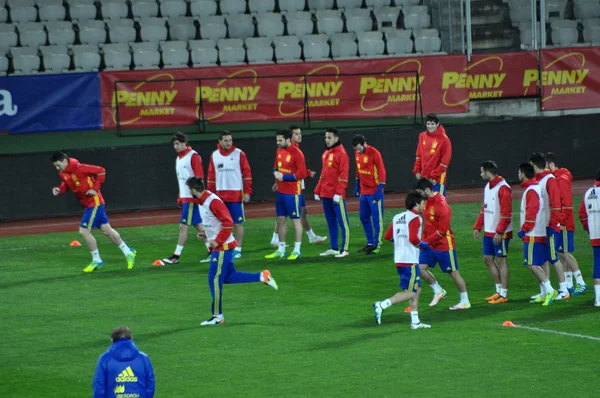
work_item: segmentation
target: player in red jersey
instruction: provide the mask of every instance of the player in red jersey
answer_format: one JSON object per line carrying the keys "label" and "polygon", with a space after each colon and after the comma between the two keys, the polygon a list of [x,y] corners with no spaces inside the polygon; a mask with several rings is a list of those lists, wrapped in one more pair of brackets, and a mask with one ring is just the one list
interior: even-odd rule
{"label": "player in red jersey", "polygon": [[103,234],[110,238],[112,242],[120,248],[126,258],[129,270],[134,267],[135,258],[137,253],[134,249],[130,249],[121,238],[118,232],[110,226],[107,214],[105,212],[105,202],[100,189],[105,180],[105,169],[99,166],[82,164],[76,159],[70,158],[63,152],[56,152],[51,156],[51,161],[58,171],[62,181],[61,185],[52,189],[53,195],[62,195],[69,190],[73,191],[85,209],[80,225],[79,232],[86,243],[92,255],[92,262],[85,268],[83,272],[92,272],[97,269],[103,267],[104,263],[100,256],[96,241],[92,233],[92,228],[99,228]]}
{"label": "player in red jersey", "polygon": [[426,128],[428,129],[420,134],[416,152],[416,157],[413,169],[413,173],[418,181],[421,177],[431,179],[434,186],[434,191],[439,192],[443,195],[446,196],[447,173],[447,169],[450,163],[452,154],[452,146],[444,128],[440,123],[437,115],[429,114],[426,119]]}

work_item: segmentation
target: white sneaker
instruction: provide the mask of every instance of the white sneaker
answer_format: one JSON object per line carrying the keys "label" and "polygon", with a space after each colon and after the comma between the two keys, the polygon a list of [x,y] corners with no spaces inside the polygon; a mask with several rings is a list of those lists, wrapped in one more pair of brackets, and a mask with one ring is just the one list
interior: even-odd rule
{"label": "white sneaker", "polygon": [[471,306],[470,302],[466,302],[468,303],[458,303],[458,304],[448,308],[451,310],[463,310],[471,308]]}
{"label": "white sneaker", "polygon": [[276,282],[272,276],[269,270],[263,270],[262,273],[263,279],[263,283],[271,287],[275,290],[278,290],[278,286]]}
{"label": "white sneaker", "polygon": [[542,293],[539,293],[530,297],[533,300],[537,300],[539,297],[540,299],[543,298],[541,294]]}
{"label": "white sneaker", "polygon": [[242,252],[239,250],[235,250],[234,248],[233,254],[232,252],[233,256],[234,259],[238,259],[242,257]]}
{"label": "white sneaker", "polygon": [[334,256],[337,258],[341,258],[349,256],[349,252],[347,251],[343,251],[338,254]]}
{"label": "white sneaker", "polygon": [[217,315],[219,316],[214,316],[207,320],[201,323],[201,326],[209,326],[221,324],[225,323],[223,315]]}
{"label": "white sneaker", "polygon": [[412,330],[421,329],[430,329],[431,327],[431,325],[422,323],[421,322],[417,324],[412,324],[411,322],[411,328]]}
{"label": "white sneaker", "polygon": [[384,310],[383,309],[381,306],[381,301],[380,303],[379,301],[374,303],[373,307],[375,315],[375,320],[378,325],[380,325],[381,324],[382,314]]}
{"label": "white sneaker", "polygon": [[441,293],[434,294],[434,297],[430,303],[429,306],[432,307],[438,304],[441,299],[446,298],[447,294],[447,292],[443,289]]}
{"label": "white sneaker", "polygon": [[566,300],[570,299],[570,294],[567,290],[567,292],[559,291],[557,296],[554,299],[554,301],[559,300]]}
{"label": "white sneaker", "polygon": [[328,249],[328,250],[324,252],[319,254],[321,256],[332,256],[339,255],[340,252],[337,250],[332,249]]}
{"label": "white sneaker", "polygon": [[313,239],[309,239],[309,243],[312,244],[319,244],[327,240],[328,238],[325,236],[315,236],[315,238]]}

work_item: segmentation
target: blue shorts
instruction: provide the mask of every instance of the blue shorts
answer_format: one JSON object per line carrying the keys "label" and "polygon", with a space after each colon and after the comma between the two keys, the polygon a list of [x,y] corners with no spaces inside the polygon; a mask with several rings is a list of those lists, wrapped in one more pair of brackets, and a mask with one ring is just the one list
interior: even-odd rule
{"label": "blue shorts", "polygon": [[549,228],[547,230],[546,253],[547,258],[546,261],[551,262],[549,263],[554,264],[559,260],[558,255],[558,246],[557,242],[562,241],[562,237],[561,232],[555,232]]}
{"label": "blue shorts", "polygon": [[228,209],[233,220],[234,224],[242,224],[245,220],[244,207],[243,202],[224,202],[224,203]]}
{"label": "blue shorts", "polygon": [[545,243],[535,242],[524,242],[524,266],[543,266],[547,260],[547,246]]}
{"label": "blue shorts", "polygon": [[450,251],[439,251],[431,249],[420,250],[419,260],[419,264],[425,264],[432,268],[434,268],[436,264],[439,264],[441,270],[445,273],[450,273],[458,270],[458,263],[455,248]]}
{"label": "blue shorts", "polygon": [[434,185],[433,190],[434,192],[438,192],[444,196],[445,198],[446,194],[446,185],[444,184],[438,183]]}
{"label": "blue shorts", "polygon": [[568,231],[563,227],[560,233],[556,233],[555,237],[557,249],[556,249],[558,253],[574,253],[574,231]]}
{"label": "blue shorts", "polygon": [[300,194],[300,208],[302,208],[306,207],[305,197],[304,194]]}
{"label": "blue shorts", "polygon": [[398,266],[396,267],[398,275],[400,276],[400,282],[399,286],[406,291],[410,291],[416,293],[421,286],[420,277],[420,269],[418,265],[414,265],[410,266]]}
{"label": "blue shorts", "polygon": [[96,228],[100,228],[102,225],[110,223],[105,212],[105,205],[103,204],[98,206],[86,208],[84,211],[80,225],[81,228],[91,229]]}
{"label": "blue shorts", "polygon": [[483,247],[482,254],[488,256],[501,257],[505,257],[508,255],[508,251],[510,240],[510,238],[502,238],[500,245],[495,245],[493,237],[484,236],[483,241]]}
{"label": "blue shorts", "polygon": [[593,246],[593,254],[594,258],[593,265],[594,265],[593,270],[593,279],[600,279],[600,247]]}
{"label": "blue shorts", "polygon": [[182,207],[182,212],[180,222],[180,224],[186,225],[190,226],[191,225],[195,226],[202,223],[202,221],[199,210],[199,206],[193,202],[188,203],[183,203],[181,209]]}
{"label": "blue shorts", "polygon": [[288,217],[291,219],[299,219],[301,216],[301,212],[300,199],[302,195],[284,194],[277,192],[276,197],[276,215],[279,217]]}

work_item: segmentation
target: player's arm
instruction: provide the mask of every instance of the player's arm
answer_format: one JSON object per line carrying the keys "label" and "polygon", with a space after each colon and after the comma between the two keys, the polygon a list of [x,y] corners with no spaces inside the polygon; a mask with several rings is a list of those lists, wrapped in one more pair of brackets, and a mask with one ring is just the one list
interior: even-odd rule
{"label": "player's arm", "polygon": [[[561,197],[561,205],[562,209],[571,209],[572,211],[573,205],[571,183],[565,175],[564,177],[557,178],[559,188]],[[564,213],[562,217],[565,217]],[[566,218],[565,220],[566,224]]]}
{"label": "player's arm", "polygon": [[58,189],[58,195],[61,195],[67,192],[69,189],[68,185],[63,181],[59,186]]}
{"label": "player's arm", "polygon": [[200,155],[196,153],[194,153],[191,158],[191,166],[194,173],[194,176],[203,179],[201,180],[205,180],[205,174]]}
{"label": "player's arm", "polygon": [[393,227],[393,223],[391,223],[385,233],[384,238],[386,240],[392,242],[394,241],[393,236],[394,229]]}
{"label": "player's arm", "polygon": [[503,186],[499,189],[498,193],[500,205],[500,219],[498,224],[496,228],[496,233],[502,235],[505,233],[512,219],[512,191],[508,186]]}
{"label": "player's arm", "polygon": [[93,382],[93,391],[94,393],[93,398],[102,398],[106,397],[107,393],[106,376],[106,372],[105,365],[103,362],[103,356],[98,361],[95,372]]}
{"label": "player's arm", "polygon": [[484,204],[482,204],[480,212],[475,223],[472,229],[480,232],[484,225]]}
{"label": "player's arm", "polygon": [[421,221],[419,217],[416,217],[412,220],[411,220],[408,227],[409,231],[409,240],[412,245],[419,247],[421,244],[421,240],[418,235],[421,225]]}
{"label": "player's arm", "polygon": [[105,168],[96,165],[80,164],[79,170],[83,173],[94,177],[94,182],[91,188],[96,191],[100,191],[101,186],[105,182],[106,172]]}
{"label": "player's arm", "polygon": [[441,153],[440,161],[436,168],[432,171],[432,178],[438,182],[439,182],[442,174],[446,172],[451,160],[452,152],[452,147],[449,138],[446,138],[443,143],[440,149]]}
{"label": "player's arm", "polygon": [[413,168],[413,174],[420,174],[422,169],[421,147],[421,135],[419,135],[416,151],[416,156]]}
{"label": "player's arm", "polygon": [[243,193],[248,195],[252,195],[252,175],[250,165],[246,155],[243,151],[240,154],[240,163],[242,175],[243,183]]}
{"label": "player's arm", "polygon": [[217,217],[222,224],[221,229],[219,233],[214,240],[219,246],[225,243],[233,231],[233,221],[229,212],[226,207],[224,203],[219,200],[213,200],[210,205],[210,209],[213,214]]}
{"label": "player's arm", "polygon": [[378,174],[378,184],[381,185],[386,183],[386,181],[387,175],[385,166],[380,152],[379,151],[375,151],[375,155],[373,161]]}
{"label": "player's arm", "polygon": [[435,203],[435,211],[439,216],[436,231],[425,239],[425,242],[430,245],[445,237],[447,232],[450,227],[450,222],[452,214],[451,208],[447,205],[443,205],[439,203]]}
{"label": "player's arm", "polygon": [[209,191],[214,192],[216,192],[216,174],[214,165],[213,160],[213,156],[211,153],[211,156],[209,160],[208,170],[207,183],[206,187]]}
{"label": "player's arm", "polygon": [[589,231],[588,219],[587,210],[585,204],[585,197],[583,197],[581,202],[578,213],[581,223],[585,231]]}
{"label": "player's arm", "polygon": [[531,231],[535,226],[535,222],[536,218],[539,208],[540,203],[538,194],[535,191],[531,190],[526,193],[526,205],[525,220],[521,227],[521,232],[526,233]]}
{"label": "player's arm", "polygon": [[335,194],[339,195],[343,197],[346,191],[348,185],[349,171],[349,159],[348,154],[344,152],[340,154],[338,161],[339,169],[338,182],[336,187]]}
{"label": "player's arm", "polygon": [[546,188],[547,188],[550,204],[550,227],[554,229],[557,233],[559,230],[559,225],[564,224],[562,218],[561,195],[559,187],[556,178],[550,178],[547,182]]}
{"label": "player's arm", "polygon": [[154,397],[155,391],[155,375],[154,373],[152,364],[148,356],[145,356],[145,366],[147,371],[146,374],[146,378],[147,382],[146,391],[147,397],[150,398]]}

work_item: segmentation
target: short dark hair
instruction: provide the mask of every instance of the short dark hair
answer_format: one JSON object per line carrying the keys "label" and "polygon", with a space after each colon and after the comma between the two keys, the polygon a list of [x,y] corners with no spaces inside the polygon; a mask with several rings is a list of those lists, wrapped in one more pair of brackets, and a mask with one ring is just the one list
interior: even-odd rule
{"label": "short dark hair", "polygon": [[224,136],[232,136],[232,133],[228,130],[224,130],[220,133],[219,140],[219,141],[222,140]]}
{"label": "short dark hair", "polygon": [[283,136],[285,140],[286,139],[292,139],[292,132],[290,129],[285,128],[277,130],[276,135],[277,136]]}
{"label": "short dark hair", "polygon": [[539,169],[545,169],[546,167],[546,158],[544,154],[540,152],[536,152],[536,153],[531,154],[529,158],[529,162]]}
{"label": "short dark hair", "polygon": [[481,163],[481,167],[485,172],[489,172],[494,175],[497,175],[497,164],[493,161],[489,160]]}
{"label": "short dark hair", "polygon": [[558,162],[557,155],[553,152],[548,152],[545,156],[547,164],[548,163],[553,163],[557,168],[558,166]]}
{"label": "short dark hair", "polygon": [[331,128],[326,128],[325,133],[332,133],[334,136],[339,137],[339,133],[338,129],[330,127]]}
{"label": "short dark hair", "polygon": [[302,129],[299,126],[295,125],[291,125],[287,128],[291,131],[292,131],[296,129]]}
{"label": "short dark hair", "polygon": [[59,151],[57,151],[53,153],[51,157],[51,161],[52,163],[69,159],[68,155],[63,152]]}
{"label": "short dark hair", "polygon": [[519,166],[519,170],[525,175],[527,179],[531,179],[535,176],[535,172],[534,168],[532,164],[528,162],[522,162]]}
{"label": "short dark hair", "polygon": [[193,189],[197,191],[201,192],[205,190],[205,184],[203,179],[198,177],[191,177],[187,179],[186,184],[190,189],[191,190]]}
{"label": "short dark hair", "polygon": [[360,144],[360,145],[364,145],[366,143],[366,139],[364,135],[360,134],[356,134],[353,138],[352,141],[352,145],[353,147]]}
{"label": "short dark hair", "polygon": [[426,122],[432,121],[436,123],[439,123],[439,119],[436,114],[431,114],[433,113],[426,115]]}
{"label": "short dark hair", "polygon": [[405,202],[406,209],[409,210],[413,209],[414,207],[423,201],[427,200],[426,199],[422,194],[415,190],[408,192]]}
{"label": "short dark hair", "polygon": [[111,333],[111,339],[113,342],[119,339],[127,338],[128,339],[132,339],[132,334],[130,329],[126,326],[118,326],[113,329]]}
{"label": "short dark hair", "polygon": [[177,132],[172,136],[171,143],[175,142],[173,141],[178,141],[186,144],[187,145],[189,141],[187,135],[182,132]]}
{"label": "short dark hair", "polygon": [[424,190],[428,188],[433,191],[434,185],[429,179],[425,178],[422,178],[418,180],[414,188],[417,189]]}

